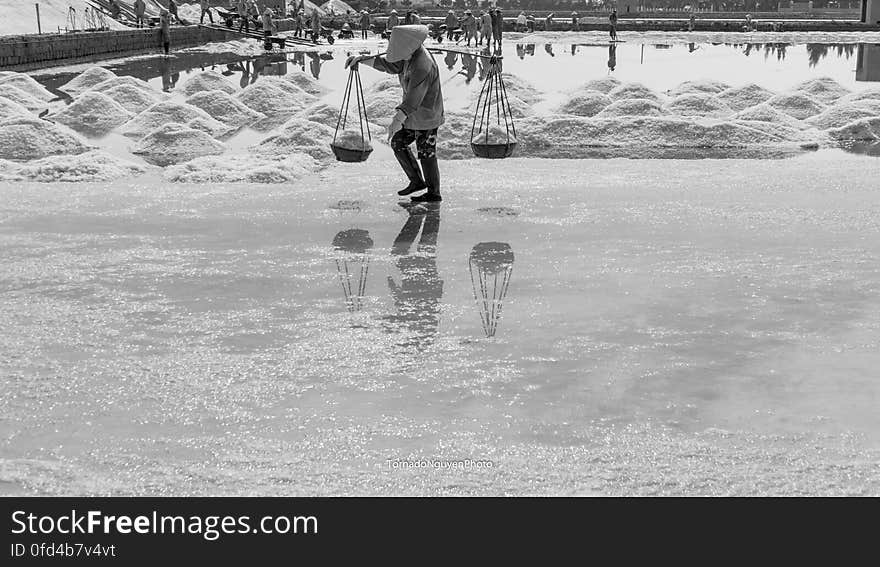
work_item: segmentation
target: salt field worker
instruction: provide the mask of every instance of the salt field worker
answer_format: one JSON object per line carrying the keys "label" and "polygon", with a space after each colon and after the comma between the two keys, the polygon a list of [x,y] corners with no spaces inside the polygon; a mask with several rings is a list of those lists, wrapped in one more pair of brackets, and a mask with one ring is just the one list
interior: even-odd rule
{"label": "salt field worker", "polygon": [[521,11],[517,18],[516,23],[516,31],[521,32],[525,32],[527,29],[527,23],[528,21],[524,11]]}
{"label": "salt field worker", "polygon": [[361,11],[360,21],[361,35],[362,39],[368,39],[368,33],[371,27],[371,18],[369,13],[366,9]]}
{"label": "salt field worker", "polygon": [[421,21],[420,16],[417,11],[413,11],[411,15],[411,24],[416,25],[421,24]]}
{"label": "salt field worker", "polygon": [[503,29],[503,18],[501,9],[496,7],[495,9],[490,11],[492,28],[493,45],[497,45],[498,50],[501,48]]}
{"label": "salt field worker", "polygon": [[110,0],[109,5],[110,16],[115,20],[119,20],[121,12],[120,4],[115,0]]}
{"label": "salt field worker", "polygon": [[314,43],[318,43],[320,35],[321,29],[321,24],[320,15],[317,9],[313,9],[311,16],[311,23],[312,39]]}
{"label": "salt field worker", "polygon": [[579,20],[579,16],[578,12],[574,11],[573,11],[571,15],[572,25],[572,31],[579,31],[580,27]]}
{"label": "salt field worker", "polygon": [[481,25],[479,43],[481,46],[484,38],[488,48],[491,44],[493,35],[492,32],[492,19],[489,12],[481,12]]}
{"label": "salt field worker", "polygon": [[[425,194],[411,198],[417,202],[441,202],[440,176],[436,153],[437,130],[444,122],[444,109],[439,69],[433,58],[422,45],[428,36],[428,28],[422,25],[395,26],[390,37],[386,56],[350,56],[346,62],[346,68],[355,66],[362,62],[378,70],[397,75],[403,91],[402,101],[397,107],[388,130],[391,147],[401,167],[409,180],[408,186],[397,193],[402,196],[425,190]],[[410,148],[412,142],[416,143],[418,163]]]}
{"label": "salt field worker", "polygon": [[145,23],[145,15],[146,5],[144,0],[135,0],[133,7],[135,15],[135,22],[138,27],[143,27]]}
{"label": "salt field worker", "polygon": [[170,17],[173,17],[178,24],[182,24],[178,14],[178,6],[174,0],[169,0],[168,3],[169,4],[168,9]]}
{"label": "salt field worker", "polygon": [[458,26],[458,19],[455,14],[454,10],[450,9],[447,14],[444,22],[446,26],[446,32],[447,40],[452,41],[454,36],[454,31]]}
{"label": "salt field worker", "polygon": [[386,21],[386,31],[390,32],[391,30],[399,24],[399,20],[398,15],[396,9],[392,9]]}
{"label": "salt field worker", "polygon": [[210,0],[200,0],[201,15],[200,16],[200,23],[203,23],[205,14],[207,14],[212,25],[214,23],[210,5]]}
{"label": "salt field worker", "polygon": [[467,46],[470,47],[471,38],[472,39],[476,40],[477,23],[475,18],[470,10],[466,10],[464,20],[462,25],[464,29]]}
{"label": "salt field worker", "polygon": [[689,21],[689,31],[693,31],[695,27],[695,15],[693,12],[690,14]]}
{"label": "salt field worker", "polygon": [[610,27],[610,34],[611,40],[617,41],[617,26],[618,18],[616,9],[613,9],[609,17]]}
{"label": "salt field worker", "polygon": [[306,23],[306,19],[304,10],[300,9],[295,18],[295,28],[294,37],[303,37],[305,33]]}
{"label": "salt field worker", "polygon": [[160,18],[159,25],[160,37],[163,47],[165,56],[168,57],[170,50],[170,12],[166,9],[162,8],[160,12]]}
{"label": "salt field worker", "polygon": [[263,34],[268,47],[271,48],[271,42],[269,42],[269,38],[272,36],[274,23],[273,20],[273,12],[271,8],[267,7],[266,8],[262,15],[262,20]]}
{"label": "salt field worker", "polygon": [[239,32],[246,31],[244,32],[249,32],[248,4],[247,0],[238,0],[237,6],[236,10],[238,14],[240,19]]}
{"label": "salt field worker", "polygon": [[551,13],[546,16],[545,21],[545,31],[549,31],[552,30],[554,13]]}
{"label": "salt field worker", "polygon": [[528,30],[530,33],[534,33],[536,25],[536,20],[534,16],[535,15],[529,14],[527,16],[527,22]]}

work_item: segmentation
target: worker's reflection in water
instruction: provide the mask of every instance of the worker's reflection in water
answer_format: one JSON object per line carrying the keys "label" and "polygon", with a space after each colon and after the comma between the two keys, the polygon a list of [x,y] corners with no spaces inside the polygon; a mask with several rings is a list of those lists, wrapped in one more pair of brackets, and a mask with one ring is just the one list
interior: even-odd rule
{"label": "worker's reflection in water", "polygon": [[471,80],[476,76],[477,70],[477,58],[469,53],[463,53],[462,56],[463,70],[458,73],[465,75],[466,80],[466,84],[470,84]]}
{"label": "worker's reflection in water", "polygon": [[[436,249],[440,220],[440,203],[406,205],[409,215],[393,245],[390,253],[397,258],[396,265],[400,272],[400,284],[389,276],[388,284],[396,309],[396,314],[385,317],[388,332],[406,332],[406,337],[399,345],[405,348],[423,349],[433,344],[439,325],[440,305],[443,289],[443,282],[438,273],[436,262]],[[414,254],[410,250],[421,230],[421,235]]]}
{"label": "worker's reflection in water", "polygon": [[159,62],[161,76],[162,78],[162,90],[165,92],[169,92],[175,88],[180,76],[179,72],[174,71],[172,64],[172,59],[168,58],[162,58]]}
{"label": "worker's reflection in water", "polygon": [[444,59],[448,69],[452,70],[456,64],[458,60],[458,53],[454,51],[448,51]]}
{"label": "worker's reflection in water", "polygon": [[616,57],[616,45],[610,44],[608,50],[608,60],[607,65],[610,72],[615,70],[617,64]]}

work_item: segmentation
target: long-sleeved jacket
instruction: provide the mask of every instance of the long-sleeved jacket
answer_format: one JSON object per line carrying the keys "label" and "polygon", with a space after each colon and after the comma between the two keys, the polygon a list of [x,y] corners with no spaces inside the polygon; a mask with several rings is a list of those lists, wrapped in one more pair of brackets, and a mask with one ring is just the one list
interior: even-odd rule
{"label": "long-sleeved jacket", "polygon": [[497,33],[503,26],[503,19],[501,14],[493,10],[490,14],[492,29],[493,27],[493,31]]}
{"label": "long-sleeved jacket", "polygon": [[477,27],[477,22],[473,15],[467,14],[464,19],[463,24],[463,28],[468,31],[476,31]]}
{"label": "long-sleeved jacket", "polygon": [[386,30],[390,30],[389,31],[399,24],[399,19],[397,13],[393,13],[388,16],[386,23]]}
{"label": "long-sleeved jacket", "polygon": [[371,16],[367,13],[363,13],[360,18],[360,23],[361,29],[365,30],[369,30],[371,26]]}
{"label": "long-sleeved jacket", "polygon": [[433,58],[423,47],[419,47],[408,60],[390,63],[383,57],[377,57],[371,60],[371,64],[375,69],[392,74],[397,74],[403,91],[402,103],[396,107],[407,115],[403,127],[414,130],[428,130],[439,127],[445,120],[440,77],[439,70]]}
{"label": "long-sleeved jacket", "polygon": [[313,32],[316,33],[320,32],[321,26],[320,16],[317,10],[313,10],[311,18],[311,27]]}
{"label": "long-sleeved jacket", "polygon": [[144,0],[135,0],[133,8],[136,15],[142,17],[145,13],[146,6]]}
{"label": "long-sleeved jacket", "polygon": [[491,17],[488,13],[481,15],[481,30],[484,35],[491,35],[492,29],[492,24]]}
{"label": "long-sleeved jacket", "polygon": [[448,13],[445,19],[445,24],[448,30],[452,30],[458,28],[458,20],[454,13]]}

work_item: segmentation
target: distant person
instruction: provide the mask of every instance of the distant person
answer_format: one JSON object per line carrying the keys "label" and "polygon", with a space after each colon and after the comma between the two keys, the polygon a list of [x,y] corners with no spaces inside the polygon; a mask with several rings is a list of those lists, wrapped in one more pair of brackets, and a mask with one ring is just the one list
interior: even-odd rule
{"label": "distant person", "polygon": [[265,40],[265,46],[269,49],[271,49],[271,41],[268,39],[272,36],[274,27],[273,14],[273,10],[267,6],[262,16],[262,21],[263,33]]}
{"label": "distant person", "polygon": [[579,16],[578,12],[574,11],[573,11],[571,15],[572,27],[572,31],[579,31],[580,29]]}
{"label": "distant person", "polygon": [[554,13],[551,13],[546,16],[545,21],[545,31],[549,31],[552,30]]}
{"label": "distant person", "polygon": [[248,13],[248,8],[249,8],[247,0],[238,0],[236,10],[238,14],[240,19],[239,32],[240,33],[244,30],[245,33],[249,32],[250,29]]}
{"label": "distant person", "polygon": [[371,16],[367,10],[362,10],[360,20],[361,36],[364,40],[368,39],[368,33],[371,28]]}
{"label": "distant person", "polygon": [[311,16],[311,23],[312,39],[314,43],[318,43],[322,27],[321,22],[320,15],[317,9],[313,9]]}
{"label": "distant person", "polygon": [[516,23],[516,30],[519,32],[525,32],[527,28],[527,18],[524,11],[521,11],[517,18]]}
{"label": "distant person", "polygon": [[464,29],[467,46],[470,47],[471,38],[472,39],[476,40],[477,28],[477,22],[470,10],[466,10],[463,23],[462,25]]}
{"label": "distant person", "polygon": [[200,0],[200,6],[201,10],[200,23],[203,23],[204,17],[206,14],[209,16],[209,20],[213,25],[213,18],[210,6],[210,0]]}
{"label": "distant person", "polygon": [[306,33],[306,15],[304,9],[300,9],[296,16],[295,33],[295,37],[305,37]]}
{"label": "distant person", "polygon": [[444,22],[446,26],[446,30],[447,40],[452,41],[454,36],[454,32],[458,27],[458,19],[455,14],[454,10],[449,10],[447,14]]}
{"label": "distant person", "polygon": [[493,46],[497,45],[497,48],[500,49],[502,44],[503,26],[503,17],[501,9],[496,7],[494,11],[490,11],[492,28]]}
{"label": "distant person", "polygon": [[117,0],[110,0],[109,5],[109,9],[111,18],[118,21],[120,18],[121,12],[121,8]]}
{"label": "distant person", "polygon": [[392,9],[386,21],[386,31],[389,32],[395,27],[399,24],[399,18],[398,13],[396,9]]}
{"label": "distant person", "polygon": [[529,14],[527,16],[527,24],[529,33],[534,33],[536,28],[536,20],[534,16],[535,15]]}
{"label": "distant person", "polygon": [[178,6],[174,0],[169,0],[169,4],[168,9],[170,18],[173,18],[178,24],[182,24],[178,14]]}
{"label": "distant person", "polygon": [[485,39],[487,48],[490,44],[493,36],[492,29],[492,19],[490,13],[483,11],[480,18],[481,22],[480,35],[478,43],[481,45],[484,38]]}
{"label": "distant person", "polygon": [[612,41],[616,41],[618,39],[617,30],[618,18],[616,9],[613,9],[609,17],[610,27],[610,37]]}
{"label": "distant person", "polygon": [[168,57],[170,53],[170,20],[171,16],[169,11],[163,8],[160,12],[160,19],[159,23],[160,39],[162,43],[165,57]]}
{"label": "distant person", "polygon": [[144,0],[135,0],[133,7],[135,15],[135,23],[139,28],[145,26],[145,15],[146,5]]}
{"label": "distant person", "polygon": [[693,31],[695,27],[695,15],[693,12],[690,14],[689,21],[689,31]]}
{"label": "distant person", "polygon": [[421,20],[420,16],[417,11],[413,11],[411,14],[411,18],[410,20],[412,25],[421,25]]}

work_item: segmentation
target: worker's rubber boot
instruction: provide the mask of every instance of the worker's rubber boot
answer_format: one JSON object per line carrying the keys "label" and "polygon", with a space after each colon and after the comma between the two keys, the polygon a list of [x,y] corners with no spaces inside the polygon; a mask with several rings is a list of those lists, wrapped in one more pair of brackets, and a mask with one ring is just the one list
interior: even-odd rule
{"label": "worker's rubber boot", "polygon": [[405,196],[415,192],[424,190],[427,186],[422,177],[418,162],[408,146],[394,152],[395,156],[409,180],[409,185],[402,190],[398,191],[398,195]]}
{"label": "worker's rubber boot", "polygon": [[427,187],[427,192],[423,195],[412,197],[411,200],[417,202],[438,202],[442,201],[440,190],[440,175],[438,161],[435,155],[429,158],[423,158],[419,160],[423,170]]}

